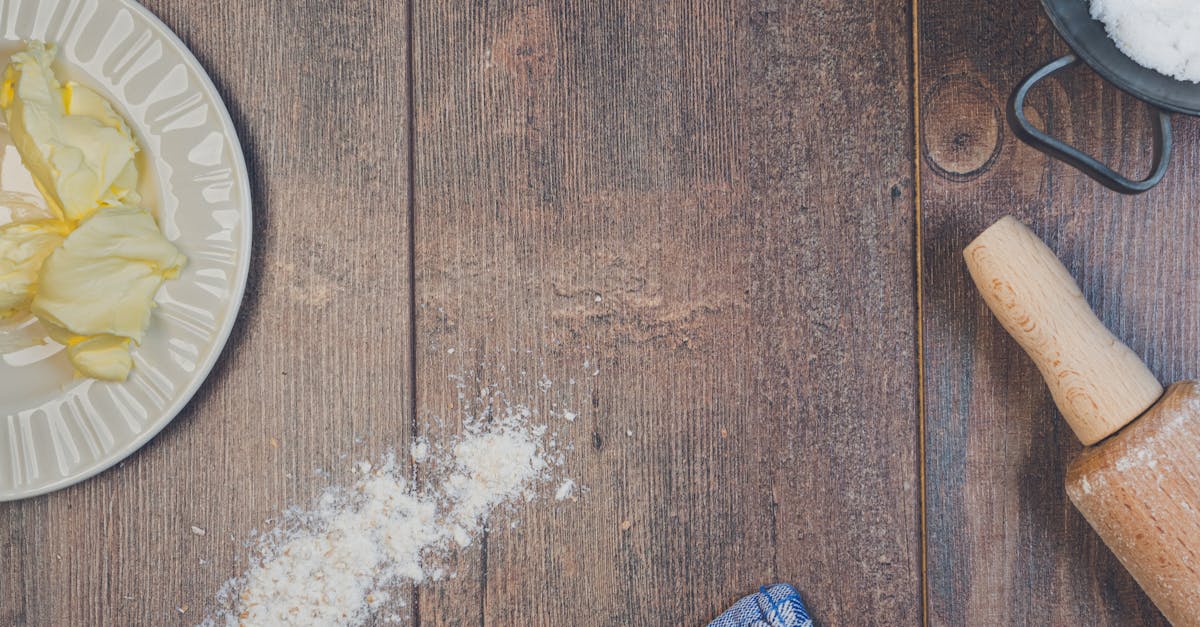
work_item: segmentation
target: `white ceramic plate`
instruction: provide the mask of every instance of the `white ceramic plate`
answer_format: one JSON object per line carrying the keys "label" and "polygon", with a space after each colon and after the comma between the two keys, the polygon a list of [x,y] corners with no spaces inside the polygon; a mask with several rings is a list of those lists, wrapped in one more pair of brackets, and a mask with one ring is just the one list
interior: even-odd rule
{"label": "white ceramic plate", "polygon": [[[32,38],[58,45],[58,72],[104,93],[131,125],[142,148],[143,197],[167,235],[190,260],[181,277],[163,286],[146,340],[134,352],[135,370],[127,383],[113,384],[75,378],[60,346],[29,346],[43,337],[33,319],[0,322],[0,502],[49,492],[86,479],[121,460],[146,443],[177,415],[207,377],[227,340],[240,305],[249,266],[252,222],[249,182],[242,151],[226,109],[205,71],[174,34],[134,0],[0,0],[0,64]],[[42,203],[4,128],[0,131],[0,224],[10,221],[13,209],[24,203]]]}

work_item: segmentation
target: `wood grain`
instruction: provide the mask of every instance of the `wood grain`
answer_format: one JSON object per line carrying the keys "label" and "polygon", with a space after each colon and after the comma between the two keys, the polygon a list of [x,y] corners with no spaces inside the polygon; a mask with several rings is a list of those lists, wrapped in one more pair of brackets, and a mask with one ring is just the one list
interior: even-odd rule
{"label": "wood grain", "polygon": [[[925,0],[919,7],[922,183],[925,391],[929,623],[937,625],[992,624],[1136,625],[1166,623],[1070,503],[1063,490],[1063,473],[1080,446],[1057,413],[1034,365],[996,323],[970,283],[960,251],[977,234],[1004,214],[1013,214],[1034,229],[1064,261],[1103,323],[1145,360],[1161,382],[1195,376],[1194,346],[1200,338],[1200,286],[1192,252],[1200,242],[1195,222],[1195,173],[1200,162],[1200,124],[1177,116],[1175,160],[1162,186],[1137,198],[1120,197],[1018,142],[1004,126],[1003,109],[1009,90],[1039,65],[1066,51],[1034,0],[991,4],[953,0]],[[1039,123],[1129,173],[1145,172],[1149,168],[1150,120],[1147,109],[1082,69],[1057,76],[1034,92],[1027,112]]]}
{"label": "wood grain", "polygon": [[[546,413],[566,405],[580,418],[553,423],[561,440],[575,442],[565,468],[587,488],[579,501],[541,500],[497,522],[485,538],[451,557],[460,577],[413,591],[411,624],[699,624],[763,582],[795,582],[822,624],[917,623],[921,612],[913,154],[912,5],[891,2],[773,1],[622,3],[432,2],[413,5],[413,73],[409,75],[406,4],[381,0],[258,2],[147,1],[200,57],[230,105],[254,173],[256,262],[240,328],[211,382],[171,428],[120,467],[72,489],[0,508],[0,624],[173,624],[198,620],[221,581],[240,571],[241,541],[284,505],[305,502],[328,482],[311,474],[319,465],[344,478],[343,456],[365,457],[423,434],[455,429],[460,400],[451,375],[498,386]],[[1196,373],[1190,347],[1200,342],[1200,278],[1189,256],[1200,235],[1194,223],[1200,124],[1178,118],[1175,161],[1164,185],[1144,197],[1122,199],[1016,142],[1003,124],[1007,91],[1039,62],[1064,51],[1033,0],[1004,4],[924,0],[918,22],[924,333],[929,622],[935,624],[1162,624],[1162,619],[1064,497],[1061,476],[1078,445],[1058,418],[1033,366],[992,320],[967,279],[959,251],[977,233],[1005,212],[1023,219],[1061,255],[1105,323],[1167,383]],[[1051,80],[1031,98],[1033,118],[1130,172],[1148,165],[1149,123],[1143,107],[1079,70]],[[407,247],[410,192],[415,246]],[[410,121],[415,181],[408,181]]]}
{"label": "wood grain", "polygon": [[[552,402],[580,408],[578,421],[553,423],[561,438],[576,443],[565,468],[587,488],[581,501],[520,507],[516,530],[498,521],[484,541],[457,553],[458,579],[418,591],[422,624],[701,624],[759,585],[776,580],[795,582],[823,624],[920,621],[915,376],[910,31],[907,8],[893,3],[691,3],[430,2],[414,4],[415,217],[419,414],[424,431],[460,408],[451,374],[535,400],[544,413]],[[533,384],[544,374],[555,382],[545,394]]]}
{"label": "wood grain", "polygon": [[403,387],[409,376],[405,51],[406,31],[402,2],[273,2],[154,0],[145,3],[179,34],[213,76],[234,117],[252,172],[255,220],[254,266],[238,328],[215,373],[194,401],[160,436],[119,466],[79,485],[44,497],[0,505],[0,625],[192,625],[202,619],[221,583],[245,566],[244,540],[285,507],[305,503],[329,481],[313,472],[324,467],[336,478],[350,475],[342,456],[370,457],[386,446],[406,446],[411,423]]}

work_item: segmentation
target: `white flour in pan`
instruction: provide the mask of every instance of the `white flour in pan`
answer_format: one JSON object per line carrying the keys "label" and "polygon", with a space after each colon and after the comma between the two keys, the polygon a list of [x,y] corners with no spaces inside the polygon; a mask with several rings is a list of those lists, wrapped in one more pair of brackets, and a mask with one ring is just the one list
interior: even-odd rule
{"label": "white flour in pan", "polygon": [[1094,18],[1104,23],[1108,34],[1125,54],[1141,65],[1177,79],[1200,83],[1200,0],[1091,0],[1091,13]]}
{"label": "white flour in pan", "polygon": [[[545,427],[528,423],[534,414],[528,407],[503,404],[480,420],[467,419],[466,432],[443,454],[440,468],[427,469],[436,478],[420,489],[407,477],[409,465],[390,454],[377,466],[362,461],[355,465],[356,479],[352,486],[328,488],[311,510],[287,512],[286,523],[262,536],[255,544],[256,557],[243,575],[227,583],[218,599],[224,610],[206,620],[204,625],[358,625],[381,615],[381,609],[402,607],[406,600],[392,597],[406,584],[439,579],[447,575],[436,562],[452,545],[468,546],[480,532],[490,513],[503,505],[534,499],[536,487],[551,478],[551,471],[563,461]],[[434,457],[428,442],[421,439],[409,452],[415,462]]]}

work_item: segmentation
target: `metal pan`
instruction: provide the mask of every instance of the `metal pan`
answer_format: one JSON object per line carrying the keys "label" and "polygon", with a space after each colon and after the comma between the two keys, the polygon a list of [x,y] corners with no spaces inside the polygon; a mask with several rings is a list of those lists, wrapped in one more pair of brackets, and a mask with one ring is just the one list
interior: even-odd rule
{"label": "metal pan", "polygon": [[[1089,0],[1042,0],[1042,5],[1057,30],[1074,52],[1053,61],[1036,71],[1018,86],[1010,99],[1008,115],[1015,132],[1026,143],[1071,165],[1113,190],[1129,194],[1144,192],[1158,184],[1167,170],[1172,144],[1170,113],[1200,116],[1200,84],[1177,80],[1139,65],[1120,51],[1108,36],[1102,23],[1091,18],[1089,11]],[[1034,127],[1024,115],[1024,102],[1029,91],[1036,83],[1058,71],[1078,64],[1081,60],[1114,86],[1157,108],[1158,123],[1156,130],[1154,159],[1150,175],[1141,181],[1131,180],[1117,173],[1097,160]]]}

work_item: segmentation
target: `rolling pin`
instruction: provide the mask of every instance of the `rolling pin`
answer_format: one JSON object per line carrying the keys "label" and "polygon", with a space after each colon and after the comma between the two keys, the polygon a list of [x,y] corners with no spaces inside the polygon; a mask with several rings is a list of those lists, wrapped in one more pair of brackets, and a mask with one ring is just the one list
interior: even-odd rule
{"label": "rolling pin", "polygon": [[1065,486],[1070,499],[1164,615],[1175,627],[1200,626],[1200,383],[1191,381],[1172,384],[1166,392],[1141,360],[1106,329],[1095,316],[1068,271],[1041,240],[1013,217],[1004,217],[985,231],[963,250],[969,272],[993,315],[1037,365],[1063,417],[1086,448],[1068,468]]}

